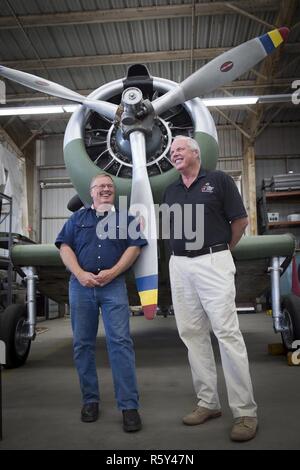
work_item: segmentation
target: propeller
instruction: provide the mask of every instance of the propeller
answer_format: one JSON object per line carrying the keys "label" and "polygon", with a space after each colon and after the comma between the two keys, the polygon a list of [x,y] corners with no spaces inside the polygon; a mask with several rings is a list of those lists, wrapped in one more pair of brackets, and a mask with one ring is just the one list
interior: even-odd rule
{"label": "propeller", "polygon": [[250,40],[220,55],[205,65],[182,82],[177,89],[172,90],[153,101],[152,105],[156,114],[161,114],[172,106],[181,104],[191,99],[208,93],[234,80],[246,72],[271,53],[281,44],[286,40],[290,30],[286,27],[273,30],[259,37]]}
{"label": "propeller", "polygon": [[139,294],[144,315],[148,319],[153,319],[157,311],[158,289],[158,271],[157,248],[157,237],[155,213],[152,192],[148,176],[146,164],[146,155],[145,136],[143,132],[139,131],[130,132],[130,140],[133,166],[132,183],[130,206],[130,212],[136,216],[138,212],[141,228],[149,244],[144,246],[140,255],[134,265],[134,270],[137,288]]}
{"label": "propeller", "polygon": [[104,101],[89,99],[63,86],[31,74],[2,66],[0,66],[0,74],[4,77],[38,91],[54,96],[80,103],[112,120],[114,119],[118,107],[114,104]]}
{"label": "propeller", "polygon": [[[124,111],[120,121],[124,136],[130,140],[133,168],[133,172],[131,196],[131,212],[139,212],[143,231],[146,235],[148,245],[144,247],[134,266],[136,281],[145,317],[152,320],[157,310],[158,284],[157,240],[156,221],[152,193],[147,171],[145,134],[151,134],[151,127],[153,123],[154,114],[161,114],[167,110],[193,98],[210,92],[230,82],[246,72],[272,52],[287,39],[289,28],[282,27],[246,42],[217,57],[186,79],[177,87],[156,99],[150,104],[142,103],[141,91],[134,88],[128,89],[123,99]],[[113,120],[119,107],[111,103],[87,98],[60,85],[27,73],[0,66],[0,74],[4,77],[34,89],[51,95],[78,102],[107,118]]]}
{"label": "propeller", "polygon": [[[288,28],[281,28],[251,40],[221,55],[184,80],[179,87],[154,100],[152,104],[155,113],[160,114],[168,109],[191,99],[201,94],[207,93],[233,80],[247,71],[270,53],[285,40],[289,32]],[[143,206],[140,212],[141,220],[145,221],[148,234],[147,238],[148,244],[143,250],[142,254],[138,259],[134,266],[137,287],[145,317],[149,319],[154,318],[157,309],[158,287],[157,243],[156,225],[153,198],[146,167],[145,134],[140,131],[132,131],[129,136],[131,147],[133,170],[131,201],[131,209],[136,204]],[[123,122],[127,119],[130,125],[133,114],[129,112]],[[133,90],[131,99],[139,101]],[[147,227],[147,223],[152,225]]]}

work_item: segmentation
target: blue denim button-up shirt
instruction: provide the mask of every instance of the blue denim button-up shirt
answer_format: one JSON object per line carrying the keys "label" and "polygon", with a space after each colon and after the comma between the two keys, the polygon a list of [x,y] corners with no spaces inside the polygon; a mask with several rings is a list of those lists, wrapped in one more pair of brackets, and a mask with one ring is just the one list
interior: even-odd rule
{"label": "blue denim button-up shirt", "polygon": [[[82,269],[86,271],[95,273],[104,269],[109,269],[114,266],[129,246],[143,246],[147,244],[146,239],[142,237],[137,221],[126,213],[117,211],[111,211],[103,216],[97,216],[95,209],[89,208],[77,210],[64,225],[57,237],[55,244],[59,249],[62,243],[67,244],[73,250]],[[131,231],[127,229],[131,227]]]}

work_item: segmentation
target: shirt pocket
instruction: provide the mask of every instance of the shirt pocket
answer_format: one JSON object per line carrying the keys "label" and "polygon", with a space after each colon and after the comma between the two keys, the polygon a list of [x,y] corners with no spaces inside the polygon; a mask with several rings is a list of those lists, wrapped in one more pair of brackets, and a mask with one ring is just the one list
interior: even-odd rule
{"label": "shirt pocket", "polygon": [[78,248],[79,248],[87,244],[90,244],[95,239],[97,235],[96,233],[96,229],[95,225],[91,224],[77,223],[75,225],[75,243],[77,247]]}

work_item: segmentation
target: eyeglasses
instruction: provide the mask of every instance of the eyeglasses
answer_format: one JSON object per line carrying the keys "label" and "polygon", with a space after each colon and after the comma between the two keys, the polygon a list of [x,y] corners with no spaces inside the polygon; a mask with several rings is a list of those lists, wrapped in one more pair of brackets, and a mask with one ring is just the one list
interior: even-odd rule
{"label": "eyeglasses", "polygon": [[112,184],[103,184],[99,185],[94,185],[90,188],[91,190],[95,188],[100,189],[98,190],[103,190],[107,187],[109,189],[113,189],[114,187],[114,185]]}

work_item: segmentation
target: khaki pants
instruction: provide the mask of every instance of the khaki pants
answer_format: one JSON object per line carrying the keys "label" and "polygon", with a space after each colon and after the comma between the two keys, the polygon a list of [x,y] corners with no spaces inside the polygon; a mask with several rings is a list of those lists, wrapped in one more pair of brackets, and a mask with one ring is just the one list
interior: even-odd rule
{"label": "khaki pants", "polygon": [[170,276],[174,311],[179,334],[188,349],[188,355],[191,368],[194,386],[198,399],[198,406],[203,406],[210,409],[219,409],[220,405],[217,389],[217,378],[215,362],[210,337],[210,325],[218,340],[228,395],[229,405],[235,418],[242,416],[256,416],[257,407],[254,400],[246,348],[239,326],[235,302],[235,286],[234,282],[235,266],[229,249],[220,252],[199,256],[194,258],[171,256],[170,263]]}

